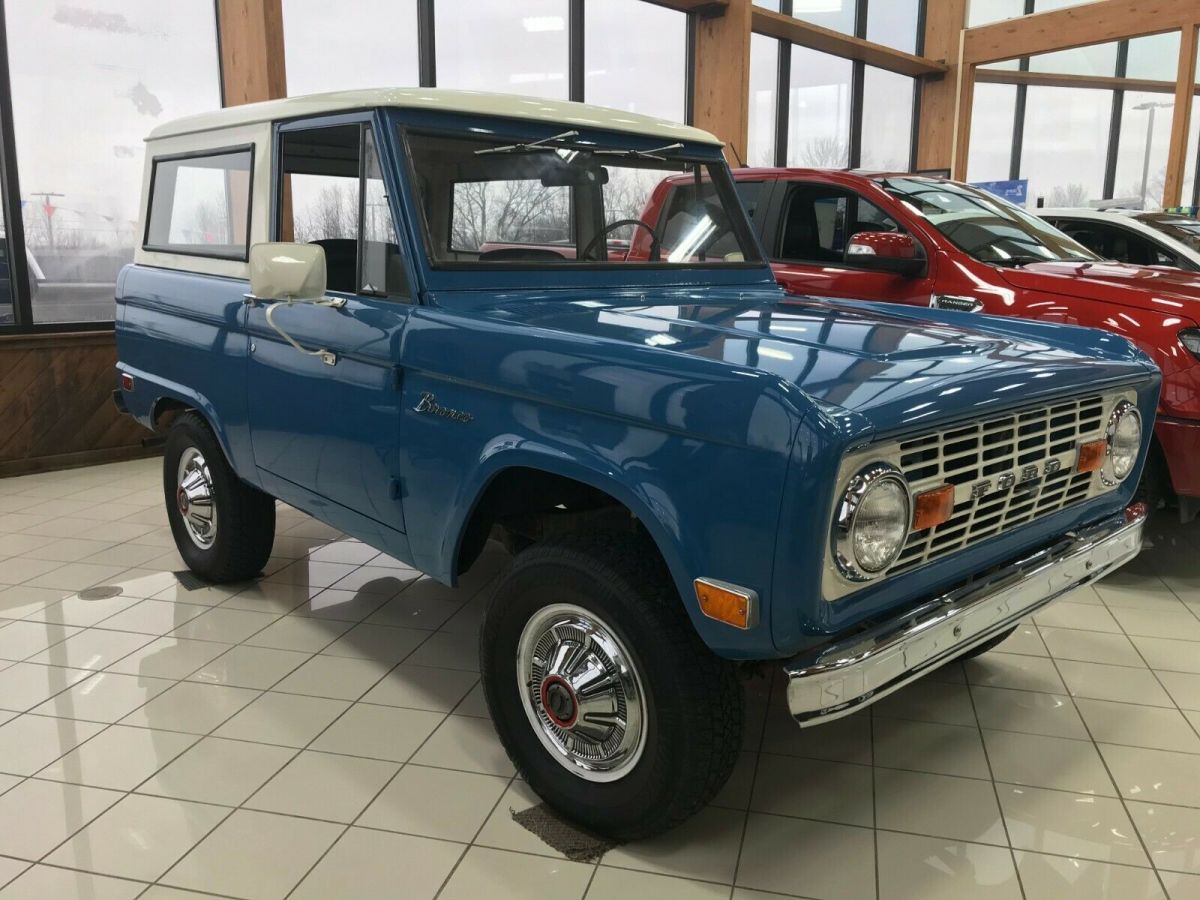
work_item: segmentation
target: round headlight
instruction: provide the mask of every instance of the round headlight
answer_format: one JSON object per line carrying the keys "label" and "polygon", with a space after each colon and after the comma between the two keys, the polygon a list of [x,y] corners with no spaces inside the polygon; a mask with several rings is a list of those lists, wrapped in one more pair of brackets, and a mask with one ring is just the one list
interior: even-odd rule
{"label": "round headlight", "polygon": [[836,532],[836,558],[843,575],[854,581],[865,581],[880,574],[892,565],[902,550],[909,534],[911,519],[911,508],[908,486],[902,475],[892,466],[880,463],[865,468],[850,481],[840,504]]}
{"label": "round headlight", "polygon": [[1114,484],[1121,482],[1131,473],[1136,464],[1141,443],[1142,431],[1140,415],[1132,403],[1122,400],[1114,408],[1109,418],[1106,434],[1108,445],[1107,459],[1101,473],[1107,483]]}

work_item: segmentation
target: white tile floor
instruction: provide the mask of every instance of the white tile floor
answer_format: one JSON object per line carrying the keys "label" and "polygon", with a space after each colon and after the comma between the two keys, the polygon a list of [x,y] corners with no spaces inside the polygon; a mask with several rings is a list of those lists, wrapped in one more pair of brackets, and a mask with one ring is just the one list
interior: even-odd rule
{"label": "white tile floor", "polygon": [[[511,819],[535,801],[494,738],[477,682],[475,637],[489,586],[507,559],[491,550],[453,592],[291,510],[281,509],[275,559],[258,583],[209,589],[184,583],[162,509],[157,460],[0,481],[0,897],[7,898],[410,898],[766,898],[783,895],[835,900],[969,898],[1192,900],[1200,899],[1200,527],[1160,522],[1147,551],[1125,571],[1040,614],[999,650],[975,662],[952,665],[862,714],[806,732],[795,729],[766,679],[748,682],[749,724],[740,766],[714,804],[672,835],[609,851],[597,865],[567,861]],[[121,588],[117,595],[87,600],[75,593],[98,584]]]}

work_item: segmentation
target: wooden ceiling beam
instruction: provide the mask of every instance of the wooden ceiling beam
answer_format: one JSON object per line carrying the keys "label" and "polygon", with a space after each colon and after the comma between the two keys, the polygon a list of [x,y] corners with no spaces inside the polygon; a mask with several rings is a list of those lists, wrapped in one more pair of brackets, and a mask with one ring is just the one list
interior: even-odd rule
{"label": "wooden ceiling beam", "polygon": [[[1064,74],[1027,71],[977,68],[976,81],[982,83],[1116,90],[1172,94],[1176,93],[1176,81],[1141,79],[1124,77]],[[1200,86],[1196,86],[1193,93],[1200,94]]]}
{"label": "wooden ceiling beam", "polygon": [[[1186,163],[1188,141],[1197,70],[1198,34],[1199,27],[1194,19],[1191,25],[1182,28],[1174,106],[1172,113],[1172,126],[1164,187],[1163,206],[1169,208],[1181,205],[1182,185]],[[1200,10],[1193,10],[1193,16],[1200,14]]]}
{"label": "wooden ceiling beam", "polygon": [[756,33],[789,41],[794,44],[838,56],[861,61],[870,65],[913,77],[944,75],[949,69],[945,63],[907,53],[879,44],[809,23],[805,21],[760,7],[754,6],[752,13],[751,29]]}
{"label": "wooden ceiling beam", "polygon": [[979,65],[1055,51],[1173,31],[1195,22],[1197,15],[1197,0],[1097,0],[1075,6],[1008,19],[964,31],[963,60],[969,64]]}
{"label": "wooden ceiling beam", "polygon": [[281,0],[218,0],[217,14],[220,43],[223,105],[229,106],[287,97]]}
{"label": "wooden ceiling beam", "polygon": [[647,0],[650,2],[686,13],[695,13],[703,17],[721,16],[725,14],[729,7],[731,0]]}

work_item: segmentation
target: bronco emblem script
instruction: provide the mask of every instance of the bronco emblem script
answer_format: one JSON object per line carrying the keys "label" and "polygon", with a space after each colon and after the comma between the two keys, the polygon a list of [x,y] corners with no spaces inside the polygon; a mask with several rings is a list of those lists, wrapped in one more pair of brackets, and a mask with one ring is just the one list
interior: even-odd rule
{"label": "bronco emblem script", "polygon": [[436,401],[435,395],[430,392],[422,392],[420,402],[413,408],[415,412],[438,416],[465,424],[471,423],[474,417],[470,413],[439,405]]}

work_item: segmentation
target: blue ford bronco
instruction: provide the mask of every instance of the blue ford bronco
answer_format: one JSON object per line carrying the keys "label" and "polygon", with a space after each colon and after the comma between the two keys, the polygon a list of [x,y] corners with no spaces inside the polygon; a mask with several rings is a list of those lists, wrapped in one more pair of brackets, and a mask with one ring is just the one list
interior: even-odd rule
{"label": "blue ford bronco", "polygon": [[[490,602],[480,639],[482,683],[499,738],[531,787],[565,816],[621,840],[675,826],[710,800],[732,771],[744,728],[740,669],[780,669],[790,712],[802,727],[852,714],[949,660],[979,654],[1002,641],[1025,615],[1129,561],[1139,550],[1146,509],[1134,497],[1160,387],[1158,369],[1126,340],[1100,331],[863,302],[784,304],[714,137],[695,128],[580,104],[445,90],[390,89],[326,94],[231,108],[162,125],[149,136],[142,204],[144,241],[117,284],[118,406],[165,436],[164,494],[177,549],[194,573],[215,583],[255,577],[270,556],[278,499],[452,586],[493,538],[515,555]],[[636,218],[659,181],[684,174],[692,181],[654,226]],[[628,250],[635,232],[647,233],[651,251],[634,260]]]}

